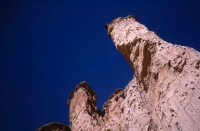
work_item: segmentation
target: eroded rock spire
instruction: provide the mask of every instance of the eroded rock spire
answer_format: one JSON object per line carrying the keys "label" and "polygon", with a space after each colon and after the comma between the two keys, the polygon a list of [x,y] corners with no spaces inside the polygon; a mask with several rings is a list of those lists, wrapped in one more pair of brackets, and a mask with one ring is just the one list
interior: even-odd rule
{"label": "eroded rock spire", "polygon": [[[199,126],[200,118],[200,101],[199,97],[200,91],[200,72],[199,68],[200,54],[199,52],[191,48],[183,46],[175,45],[168,43],[160,38],[153,32],[149,31],[148,28],[138,22],[135,18],[131,17],[127,17],[118,19],[115,20],[108,25],[109,34],[113,41],[115,46],[123,55],[128,61],[135,72],[135,78],[138,82],[139,85],[142,90],[141,94],[143,94],[146,100],[148,107],[149,115],[151,119],[149,125],[153,125],[148,129],[155,130],[193,130],[197,131],[200,130],[200,124]],[[127,96],[125,99],[124,105],[128,105],[131,103],[129,99],[135,96],[131,96],[128,100]],[[134,129],[134,124],[128,124],[130,129]],[[126,88],[130,89],[132,87],[126,87]],[[125,93],[129,94],[129,90]],[[134,112],[132,117],[134,117]],[[125,117],[127,114],[124,114]]]}
{"label": "eroded rock spire", "polygon": [[82,130],[85,131],[162,131],[200,131],[200,53],[192,48],[172,44],[165,41],[160,38],[153,32],[148,30],[149,29],[137,21],[135,17],[129,16],[123,18],[121,17],[114,20],[106,26],[109,35],[113,41],[115,46],[121,53],[129,63],[134,72],[134,77],[124,89],[117,89],[114,94],[110,97],[101,110],[98,110],[96,106],[96,95],[90,86],[87,82],[82,82],[76,86],[75,90],[72,93],[68,105],[70,112],[70,126],[71,130],[76,131]]}

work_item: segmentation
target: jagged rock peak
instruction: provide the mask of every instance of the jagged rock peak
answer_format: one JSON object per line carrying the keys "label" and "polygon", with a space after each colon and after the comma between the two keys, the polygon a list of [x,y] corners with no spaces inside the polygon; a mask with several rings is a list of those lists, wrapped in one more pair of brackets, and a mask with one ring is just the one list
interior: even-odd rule
{"label": "jagged rock peak", "polygon": [[[70,113],[70,128],[73,130],[81,130],[79,129],[88,130],[105,130],[110,129],[112,123],[122,121],[123,117],[122,116],[123,109],[122,104],[125,98],[124,95],[124,91],[121,89],[117,89],[109,98],[107,102],[103,105],[102,110],[97,110],[96,101],[96,95],[88,83],[84,82],[81,82],[81,83],[77,85],[70,98],[70,101],[68,105]],[[113,129],[119,129],[123,128],[119,125],[116,125],[111,128]]]}
{"label": "jagged rock peak", "polygon": [[133,42],[137,40],[145,40],[149,42],[150,43],[157,43],[166,42],[160,38],[153,32],[148,30],[148,28],[137,21],[135,17],[131,16],[130,16],[122,18],[123,17],[121,17],[114,19],[111,23],[107,25],[107,30],[109,35],[111,36],[114,43],[116,47],[120,46],[125,44],[126,45]]}
{"label": "jagged rock peak", "polygon": [[119,17],[113,20],[111,23],[107,24],[106,23],[107,34],[110,36],[111,31],[112,32],[114,25],[124,19],[132,19],[136,21],[138,21],[136,17],[131,15],[128,16],[123,18],[121,17]]}
{"label": "jagged rock peak", "polygon": [[83,129],[82,127],[87,130],[88,129],[90,129],[86,126],[95,125],[99,127],[97,123],[98,116],[96,104],[96,94],[85,80],[77,85],[75,89],[71,94],[69,99],[68,104],[70,115],[69,114],[70,122],[70,127],[72,130],[76,130]]}
{"label": "jagged rock peak", "polygon": [[87,93],[89,95],[90,94],[96,97],[96,94],[89,84],[90,83],[85,82],[87,81],[84,81],[80,82],[80,83],[76,85],[75,89],[70,93],[69,98],[67,105],[69,106],[70,102],[70,100],[74,97],[74,93],[78,91],[80,89],[81,89]]}
{"label": "jagged rock peak", "polygon": [[[125,119],[128,115],[130,119],[134,120],[134,116],[137,116],[138,109],[134,111],[130,105],[134,102],[131,100],[135,93],[140,93],[142,97],[136,99],[142,103],[146,103],[145,111],[149,112],[149,117],[143,118],[141,120],[148,121],[148,130],[193,130],[197,131],[200,130],[199,121],[200,123],[200,102],[199,98],[200,88],[200,71],[199,69],[200,53],[192,48],[178,45],[174,45],[165,41],[159,37],[154,32],[147,30],[149,29],[137,21],[132,17],[127,17],[116,19],[108,25],[108,31],[113,41],[115,46],[126,59],[134,71],[135,78],[139,85],[133,83],[126,87],[124,106],[124,110],[129,110],[124,115]],[[141,126],[137,129],[133,129],[138,125],[128,121],[128,130],[143,130]],[[132,89],[132,87],[139,87],[143,90],[139,90]],[[136,90],[131,96],[131,90]],[[144,110],[144,106],[139,108]],[[145,112],[141,113],[145,115]],[[137,122],[140,119],[136,119]],[[130,107],[130,109],[126,108]]]}
{"label": "jagged rock peak", "polygon": [[119,17],[107,25],[108,33],[113,41],[115,46],[129,63],[134,72],[134,77],[124,89],[117,89],[104,105],[101,111],[97,110],[96,103],[96,95],[95,93],[87,82],[83,82],[79,83],[71,94],[68,104],[70,113],[70,129],[73,131],[77,131],[81,130],[86,131],[161,131],[200,131],[200,53],[194,49],[184,46],[174,45],[163,40],[159,37],[156,34],[140,23],[133,16],[129,16],[123,18]]}

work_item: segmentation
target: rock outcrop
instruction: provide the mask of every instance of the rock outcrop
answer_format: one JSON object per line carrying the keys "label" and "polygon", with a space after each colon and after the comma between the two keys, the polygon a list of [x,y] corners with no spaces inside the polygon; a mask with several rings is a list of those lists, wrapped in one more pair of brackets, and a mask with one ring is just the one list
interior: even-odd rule
{"label": "rock outcrop", "polygon": [[[173,45],[159,38],[155,33],[148,30],[145,26],[141,24],[133,17],[127,17],[125,18],[118,18],[108,25],[108,32],[112,39],[116,47],[128,61],[135,72],[135,83],[129,83],[125,90],[125,99],[123,103],[124,109],[129,111],[124,112],[125,121],[123,123],[128,126],[123,129],[127,130],[184,130],[188,131],[191,130],[196,131],[200,130],[200,71],[199,67],[200,59],[200,53],[193,49],[185,46]],[[142,97],[136,99],[136,103],[141,100],[141,104],[140,108],[133,110],[136,105],[132,106],[134,95],[130,95],[131,91],[138,93],[136,89],[139,85],[140,91],[139,91]],[[142,118],[134,117],[140,109],[142,114],[146,116]],[[131,120],[125,119],[129,117]],[[141,121],[140,124],[136,121]],[[143,121],[145,121],[145,127]]]}
{"label": "rock outcrop", "polygon": [[134,70],[134,77],[124,89],[117,89],[104,105],[102,110],[97,110],[96,103],[96,95],[95,93],[87,82],[83,82],[78,85],[72,93],[69,100],[68,105],[70,113],[70,127],[72,131],[77,131],[81,130],[86,131],[147,131],[200,131],[200,53],[192,48],[178,45],[174,45],[165,41],[157,36],[154,32],[149,31],[145,26],[141,24],[132,16],[130,16],[123,18],[117,18],[107,25],[108,34],[113,41],[115,46],[121,53],[129,63],[131,68]]}
{"label": "rock outcrop", "polygon": [[95,93],[87,82],[84,81],[82,82],[76,86],[75,90],[70,94],[70,99],[68,102],[68,106],[70,111],[70,115],[69,116],[71,125],[70,126],[72,130],[94,130],[100,130],[100,126],[98,125],[102,125],[102,121],[99,116],[98,113],[96,105],[96,95]]}
{"label": "rock outcrop", "polygon": [[35,130],[38,131],[71,131],[69,127],[64,124],[65,123],[51,122],[53,123],[49,123]]}

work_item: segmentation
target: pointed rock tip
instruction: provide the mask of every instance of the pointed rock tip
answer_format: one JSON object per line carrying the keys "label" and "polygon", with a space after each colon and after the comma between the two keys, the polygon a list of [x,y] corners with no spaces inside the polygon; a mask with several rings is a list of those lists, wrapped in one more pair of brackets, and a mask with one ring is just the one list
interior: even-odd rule
{"label": "pointed rock tip", "polygon": [[82,88],[83,88],[88,92],[94,93],[93,89],[92,88],[88,82],[87,81],[84,81],[80,82],[80,83],[76,85],[76,87],[74,91],[76,91]]}
{"label": "pointed rock tip", "polygon": [[120,88],[117,88],[113,94],[108,98],[111,99],[115,96],[121,94],[125,93],[124,92],[124,90]]}
{"label": "pointed rock tip", "polygon": [[88,87],[89,86],[90,87],[89,83],[86,81],[82,81],[78,84],[77,85],[76,87]]}
{"label": "pointed rock tip", "polygon": [[81,81],[80,83],[76,85],[75,89],[69,94],[69,101],[68,99],[67,104],[68,108],[70,104],[70,100],[73,99],[74,94],[80,89],[84,89],[84,90],[87,94],[96,95],[96,94],[87,81]]}
{"label": "pointed rock tip", "polygon": [[107,29],[107,33],[110,37],[110,32],[112,32],[114,25],[119,22],[125,19],[132,19],[136,21],[138,21],[138,20],[135,16],[131,15],[129,15],[125,17],[118,17],[111,21],[110,23],[105,25],[106,31]]}

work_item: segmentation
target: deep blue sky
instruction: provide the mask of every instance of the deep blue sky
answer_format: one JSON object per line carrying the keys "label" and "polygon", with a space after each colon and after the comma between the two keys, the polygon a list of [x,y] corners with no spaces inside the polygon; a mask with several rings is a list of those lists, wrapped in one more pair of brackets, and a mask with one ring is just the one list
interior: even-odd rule
{"label": "deep blue sky", "polygon": [[97,94],[98,98],[98,107],[101,107],[108,97],[113,93],[116,88],[124,88],[133,76],[133,73],[125,60],[115,48],[111,40],[107,35],[104,25],[119,16],[135,15],[141,23],[145,24],[150,29],[154,31],[162,38],[170,42],[190,46],[200,51],[200,2],[193,0],[145,0],[64,0],[60,1],[56,0],[25,1],[15,0],[1,0],[0,5],[0,78],[0,124],[1,130],[8,131],[30,131],[48,122],[56,121],[61,122],[68,123],[68,111],[66,105],[68,95],[80,81],[85,80],[89,82]]}

